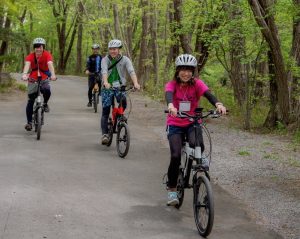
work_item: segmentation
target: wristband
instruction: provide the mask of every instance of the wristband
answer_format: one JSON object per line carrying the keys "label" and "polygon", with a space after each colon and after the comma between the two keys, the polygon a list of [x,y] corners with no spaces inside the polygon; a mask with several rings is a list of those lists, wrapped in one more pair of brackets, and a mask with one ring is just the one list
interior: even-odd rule
{"label": "wristband", "polygon": [[224,105],[220,102],[218,102],[217,104],[216,102],[216,107],[220,106],[219,105],[223,106]]}

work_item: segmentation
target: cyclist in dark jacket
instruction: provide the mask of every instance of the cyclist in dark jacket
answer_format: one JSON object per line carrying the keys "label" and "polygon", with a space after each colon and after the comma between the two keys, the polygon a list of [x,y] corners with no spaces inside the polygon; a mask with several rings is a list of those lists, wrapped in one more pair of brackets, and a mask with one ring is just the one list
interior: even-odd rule
{"label": "cyclist in dark jacket", "polygon": [[[93,44],[92,47],[93,54],[91,55],[87,58],[85,74],[89,75],[88,80],[88,102],[87,107],[91,107],[92,105],[92,91],[96,83],[97,83],[97,85],[101,87],[101,62],[102,58],[99,52],[100,47],[99,44]],[[96,78],[95,74],[99,74],[100,78]],[[98,82],[95,81],[97,80]]]}

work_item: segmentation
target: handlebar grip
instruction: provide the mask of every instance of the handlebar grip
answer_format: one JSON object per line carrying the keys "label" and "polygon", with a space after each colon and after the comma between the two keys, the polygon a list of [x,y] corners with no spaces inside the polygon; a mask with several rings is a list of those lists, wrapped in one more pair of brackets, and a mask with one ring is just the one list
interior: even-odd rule
{"label": "handlebar grip", "polygon": [[169,110],[164,110],[164,113],[169,113]]}

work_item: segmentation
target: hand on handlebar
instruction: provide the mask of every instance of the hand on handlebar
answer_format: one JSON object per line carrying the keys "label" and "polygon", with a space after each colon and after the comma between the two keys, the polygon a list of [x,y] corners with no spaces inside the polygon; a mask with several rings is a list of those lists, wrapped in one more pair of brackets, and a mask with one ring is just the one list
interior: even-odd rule
{"label": "hand on handlebar", "polygon": [[26,73],[23,73],[21,78],[23,81],[27,81],[29,77],[30,76]]}
{"label": "hand on handlebar", "polygon": [[217,109],[216,109],[218,113],[223,114],[221,115],[225,115],[227,111],[226,109],[227,108],[222,105],[220,103],[218,106],[217,104]]}
{"label": "hand on handlebar", "polygon": [[107,82],[104,82],[103,84],[106,89],[107,89],[111,88],[111,84]]}
{"label": "hand on handlebar", "polygon": [[54,75],[50,77],[51,82],[52,81],[56,81],[57,79],[58,78]]}
{"label": "hand on handlebar", "polygon": [[135,89],[140,90],[141,88],[139,84],[137,83],[135,83],[134,86]]}
{"label": "hand on handlebar", "polygon": [[171,115],[175,117],[177,116],[177,112],[179,112],[177,110],[171,102],[168,106],[168,110]]}

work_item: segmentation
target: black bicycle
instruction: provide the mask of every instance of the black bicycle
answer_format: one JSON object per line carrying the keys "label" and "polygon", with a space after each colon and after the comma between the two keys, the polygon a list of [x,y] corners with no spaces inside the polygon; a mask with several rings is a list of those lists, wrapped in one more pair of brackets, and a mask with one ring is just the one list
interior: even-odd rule
{"label": "black bicycle", "polygon": [[[115,91],[122,93],[121,94],[120,102],[117,108],[115,105],[115,97],[113,97],[112,110],[111,115],[108,120],[108,134],[109,140],[107,144],[105,145],[109,146],[111,145],[113,138],[113,134],[115,133],[117,134],[116,139],[116,143],[118,155],[122,158],[124,158],[128,153],[130,145],[130,133],[127,121],[129,119],[125,116],[124,111],[125,110],[123,106],[123,97],[126,97],[124,93],[129,91],[134,90],[134,86],[127,89],[124,87],[120,87],[122,88],[115,88],[109,89]],[[128,116],[130,113],[131,109],[129,109],[129,111]]]}
{"label": "black bicycle", "polygon": [[35,82],[37,85],[37,96],[35,99],[35,101],[33,109],[33,122],[35,129],[36,134],[37,132],[37,140],[40,140],[41,134],[42,125],[44,124],[44,110],[43,101],[40,88],[41,88],[41,82],[42,78],[43,77],[39,76],[37,82]]}
{"label": "black bicycle", "polygon": [[101,87],[101,77],[99,73],[88,73],[93,76],[94,76],[94,82],[97,83],[98,83],[98,87],[96,87],[95,88],[96,84],[94,84],[94,88],[93,87],[92,94],[92,103],[94,110],[95,113],[97,113],[98,106],[99,102],[99,99]]}
{"label": "black bicycle", "polygon": [[[214,204],[212,188],[210,182],[210,177],[208,172],[211,159],[211,155],[212,145],[210,135],[208,130],[206,127],[205,119],[209,117],[214,118],[220,117],[220,114],[213,110],[211,110],[207,113],[203,114],[202,112],[203,108],[197,108],[194,115],[191,115],[185,112],[178,112],[178,117],[189,118],[193,123],[196,137],[195,147],[191,148],[185,138],[182,149],[181,164],[179,171],[177,186],[177,191],[179,203],[176,208],[180,208],[184,199],[184,190],[187,188],[193,188],[193,208],[195,221],[199,234],[204,237],[208,236],[212,230],[214,219]],[[204,152],[201,151],[201,139],[204,135],[206,139],[206,146],[208,146]],[[190,184],[190,176],[192,172],[192,184]],[[203,131],[203,136],[200,135]],[[165,113],[169,113],[167,110]]]}

